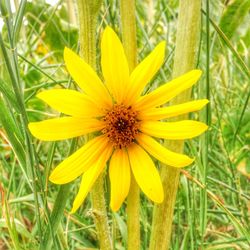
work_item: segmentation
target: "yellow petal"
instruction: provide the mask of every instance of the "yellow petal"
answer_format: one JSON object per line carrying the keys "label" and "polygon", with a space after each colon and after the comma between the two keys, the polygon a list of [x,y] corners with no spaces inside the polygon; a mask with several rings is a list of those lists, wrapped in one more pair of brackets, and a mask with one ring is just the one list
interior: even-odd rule
{"label": "yellow petal", "polygon": [[179,115],[186,114],[190,112],[198,111],[202,109],[209,101],[206,99],[202,99],[204,100],[199,100],[187,102],[182,104],[175,105],[167,107],[160,108],[156,108],[145,110],[142,111],[144,112],[139,113],[138,118],[141,120],[159,120],[177,116]]}
{"label": "yellow petal", "polygon": [[38,122],[31,122],[28,126],[30,131],[32,135],[41,140],[48,141],[52,141],[68,139],[90,133],[96,131],[103,129],[103,122],[96,119],[88,119],[72,117],[62,117],[60,118],[56,118]]}
{"label": "yellow petal", "polygon": [[97,106],[88,96],[84,94],[77,91],[66,89],[50,89],[52,90],[48,90],[40,92],[37,96],[39,98],[45,102],[54,109],[65,114],[77,117],[97,117],[103,115],[103,111],[99,108]]}
{"label": "yellow petal", "polygon": [[64,184],[72,181],[82,174],[85,170],[86,171],[96,163],[100,157],[101,153],[106,150],[108,143],[107,139],[103,136],[99,136],[86,143],[85,145],[63,161],[53,170],[49,178],[50,181],[56,184]]}
{"label": "yellow petal", "polygon": [[120,40],[116,34],[110,27],[106,27],[103,33],[101,44],[101,63],[103,75],[106,83],[110,91],[113,95],[117,103],[122,103],[129,79],[129,70],[127,61],[123,47]]}
{"label": "yellow petal", "polygon": [[66,66],[70,74],[74,80],[85,93],[89,96],[101,106],[105,107],[103,108],[110,107],[112,104],[112,100],[105,86],[99,78],[93,69],[81,58],[71,50],[69,48],[65,47],[64,52],[64,58]]}
{"label": "yellow petal", "polygon": [[184,167],[190,165],[194,160],[185,155],[176,153],[171,151],[167,149],[151,137],[147,135],[143,134],[139,134],[136,139],[138,142],[147,152],[160,161],[165,164],[174,167]]}
{"label": "yellow petal", "polygon": [[112,147],[108,145],[99,156],[97,159],[98,159],[97,163],[92,166],[84,173],[82,179],[79,191],[73,203],[73,206],[71,212],[72,213],[76,212],[76,211],[84,201],[87,195],[95,182],[103,170],[106,164],[106,163],[110,157],[112,152]]}
{"label": "yellow petal", "polygon": [[135,103],[135,108],[138,110],[143,110],[153,108],[161,105],[167,102],[176,96],[183,91],[190,88],[193,85],[198,81],[200,77],[202,72],[199,70],[193,70],[161,86],[155,90],[146,95],[139,98],[136,104]]}
{"label": "yellow petal", "polygon": [[206,131],[208,127],[207,125],[201,122],[188,120],[182,120],[184,121],[172,122],[148,121],[142,122],[140,128],[142,132],[155,137],[174,140],[190,139],[199,135]]}
{"label": "yellow petal", "polygon": [[142,92],[144,88],[148,83],[154,76],[158,71],[162,65],[164,61],[165,51],[166,42],[160,42],[155,48],[138,66],[134,69],[130,77],[130,80],[128,90],[127,98],[125,98],[129,101],[128,105],[132,103],[139,97]]}
{"label": "yellow petal", "polygon": [[164,198],[164,194],[160,176],[152,160],[148,154],[139,146],[136,144],[132,144],[128,149],[129,160],[130,162],[132,171],[137,182],[141,189],[151,200],[155,202],[160,203],[162,202]]}
{"label": "yellow petal", "polygon": [[128,158],[127,152],[124,150],[117,149],[113,154],[111,159],[110,161],[109,170],[109,174],[111,186],[111,197],[110,206],[113,211],[117,211],[120,207],[127,196],[129,191],[130,185],[130,166]]}

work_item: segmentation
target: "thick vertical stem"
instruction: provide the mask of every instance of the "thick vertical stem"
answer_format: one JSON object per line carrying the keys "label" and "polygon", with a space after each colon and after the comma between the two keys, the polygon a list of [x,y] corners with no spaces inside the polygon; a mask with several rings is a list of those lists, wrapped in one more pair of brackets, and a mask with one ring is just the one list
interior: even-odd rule
{"label": "thick vertical stem", "polygon": [[[177,30],[176,46],[174,62],[173,77],[176,77],[194,68],[196,64],[200,30],[200,18],[201,0],[180,0],[180,5]],[[170,245],[171,233],[174,209],[179,180],[179,176],[180,170],[167,166],[163,166],[161,170],[161,175],[163,183],[165,195],[164,203],[155,206],[153,217],[153,224],[150,242],[150,250],[164,250],[169,249]],[[184,143],[183,141],[179,141],[175,142],[167,142],[165,143],[168,148],[176,152],[182,152]],[[172,104],[181,103],[187,101],[190,97],[191,91],[189,90],[183,93],[173,100]]]}
{"label": "thick vertical stem", "polygon": [[99,240],[100,249],[103,250],[111,250],[113,249],[109,226],[108,223],[108,219],[105,200],[104,193],[104,180],[103,176],[100,176],[97,180],[91,192],[91,197],[93,210],[93,214],[96,228]]}
{"label": "thick vertical stem", "polygon": [[140,191],[138,186],[133,176],[132,176],[131,180],[130,191],[127,200],[127,226],[128,234],[127,249],[130,250],[139,250],[140,248],[140,227],[139,214],[140,204],[139,199]]}
{"label": "thick vertical stem", "polygon": [[87,0],[77,0],[78,14],[80,30],[79,31],[79,35],[80,49],[81,53],[84,58],[85,61],[95,69],[96,67],[96,32],[97,18],[98,12],[100,8],[102,0],[95,0],[91,1]]}
{"label": "thick vertical stem", "polygon": [[[135,0],[121,0],[120,3],[121,18],[122,26],[122,36],[123,44],[125,51],[129,64],[130,72],[134,69],[137,63],[137,56],[136,33],[136,29],[135,6]],[[133,176],[131,182],[130,190],[127,201],[127,219],[128,237],[127,250],[136,250],[140,249],[140,232],[139,211],[140,207],[139,198],[140,193],[139,188]]]}
{"label": "thick vertical stem", "polygon": [[75,6],[74,1],[70,0],[67,0],[66,2],[68,10],[69,21],[71,25],[77,25],[77,19]]}
{"label": "thick vertical stem", "polygon": [[136,28],[135,7],[135,0],[121,0],[120,3],[121,18],[122,28],[122,38],[123,44],[128,61],[130,70],[131,71],[134,69],[137,63],[137,53],[136,32]]}
{"label": "thick vertical stem", "polygon": [[[91,0],[93,1],[85,0],[78,0],[77,2],[79,19],[80,29],[80,44],[81,52],[86,62],[96,69],[96,31],[97,17],[101,4],[102,0]],[[91,197],[93,210],[93,214],[97,232],[99,240],[100,250],[112,250],[113,248],[109,229],[107,213],[104,195],[103,176],[99,177],[91,191]]]}
{"label": "thick vertical stem", "polygon": [[68,10],[69,21],[71,25],[77,25],[77,18],[76,11],[75,7],[74,0],[67,0],[66,2]]}

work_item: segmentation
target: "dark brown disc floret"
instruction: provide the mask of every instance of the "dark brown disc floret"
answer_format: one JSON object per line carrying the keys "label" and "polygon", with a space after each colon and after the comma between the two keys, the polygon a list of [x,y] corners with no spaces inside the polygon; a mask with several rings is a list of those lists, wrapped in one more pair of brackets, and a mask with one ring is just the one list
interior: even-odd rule
{"label": "dark brown disc floret", "polygon": [[137,112],[133,110],[132,109],[131,107],[127,107],[123,105],[117,105],[117,104],[113,106],[112,110],[109,111],[103,119],[105,123],[105,127],[102,131],[103,134],[107,135],[108,138],[115,148],[121,148],[126,147],[133,142],[135,138],[139,131],[139,122],[137,119]]}

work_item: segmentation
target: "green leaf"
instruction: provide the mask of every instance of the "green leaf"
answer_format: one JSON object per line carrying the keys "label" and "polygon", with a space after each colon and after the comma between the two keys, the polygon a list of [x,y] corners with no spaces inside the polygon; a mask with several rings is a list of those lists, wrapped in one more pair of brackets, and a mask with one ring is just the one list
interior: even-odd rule
{"label": "green leaf", "polygon": [[[15,226],[18,233],[23,236],[30,240],[34,240],[33,236],[32,235],[19,220],[15,219],[14,220]],[[0,228],[8,228],[7,223],[5,218],[1,218],[3,219],[0,219]]]}
{"label": "green leaf", "polygon": [[222,17],[219,25],[222,30],[229,39],[233,38],[237,33],[236,32],[238,28],[242,23],[245,17],[250,9],[250,1],[248,0],[235,0],[234,2],[227,7]]}
{"label": "green leaf", "polygon": [[115,219],[117,224],[118,224],[118,227],[121,234],[122,238],[126,243],[127,241],[127,226],[122,217],[123,216],[121,216],[117,213],[113,213]]}
{"label": "green leaf", "polygon": [[25,157],[25,151],[22,143],[24,139],[18,126],[18,125],[11,114],[10,110],[7,107],[4,102],[0,98],[0,111],[1,115],[0,118],[0,122],[2,125],[6,133],[8,139],[18,160],[21,164],[23,166],[27,165],[26,164]]}
{"label": "green leaf", "polygon": [[11,86],[9,85],[4,81],[0,78],[0,91],[4,96],[9,103],[11,103],[12,107],[18,112],[20,111],[18,104],[17,104],[14,92],[12,90]]}
{"label": "green leaf", "polygon": [[[62,8],[59,10],[47,5],[42,4],[41,1],[37,1],[27,2],[26,13],[26,17],[32,27],[31,32],[34,30],[39,33],[42,31],[43,40],[45,44],[42,44],[50,51],[55,51],[54,55],[60,62],[63,58],[63,50],[65,46],[72,47],[77,45],[78,37],[78,32],[77,28],[70,24],[68,21],[67,9],[62,4]],[[28,15],[28,13],[32,13],[32,15]]]}

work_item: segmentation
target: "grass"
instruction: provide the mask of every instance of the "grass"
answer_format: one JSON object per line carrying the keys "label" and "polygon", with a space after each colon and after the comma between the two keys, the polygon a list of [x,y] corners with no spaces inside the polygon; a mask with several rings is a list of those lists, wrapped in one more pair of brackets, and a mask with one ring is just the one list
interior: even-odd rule
{"label": "grass", "polygon": [[[77,24],[72,16],[67,11],[69,1],[60,1],[55,5],[51,6],[41,1],[21,1],[12,12],[9,1],[2,0],[1,5],[1,18],[5,20],[0,39],[0,139],[1,143],[0,154],[0,194],[2,205],[0,212],[0,249],[38,249],[43,247],[43,243],[51,242],[54,249],[98,249],[98,242],[93,220],[93,214],[89,198],[75,215],[70,215],[71,204],[78,188],[78,180],[69,185],[59,187],[48,182],[48,176],[52,168],[84,142],[83,139],[52,143],[40,142],[30,136],[26,129],[28,121],[38,121],[50,116],[58,116],[34,96],[41,90],[57,87],[76,88],[64,68],[62,54],[65,45],[77,50],[78,46]],[[203,137],[186,143],[186,152],[196,157],[195,164],[182,170],[173,223],[172,249],[249,249],[250,237],[250,187],[249,183],[250,173],[250,110],[248,105],[250,92],[249,85],[249,47],[250,28],[247,21],[249,14],[245,10],[240,14],[224,1],[203,1],[201,37],[198,66],[204,73],[202,79],[192,92],[195,99],[209,97],[210,105],[208,109],[190,116],[210,123],[209,132]],[[167,40],[167,56],[163,67],[152,83],[151,88],[171,79],[178,11],[178,1],[160,1],[137,1],[137,22],[138,54],[141,59],[161,40]],[[109,220],[117,249],[125,249],[127,239],[125,205],[118,213],[113,214],[109,210]],[[147,249],[150,235],[153,204],[141,195],[141,249]],[[99,20],[98,39],[103,26],[108,23],[119,32],[119,21],[118,2],[105,0]],[[226,27],[223,20],[230,19],[230,15],[244,15],[236,26]],[[106,179],[106,199],[109,200],[109,183]],[[58,209],[62,211],[62,217],[55,216]],[[57,233],[53,234],[55,227],[59,227]]]}

